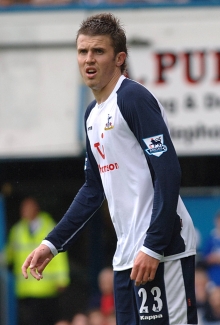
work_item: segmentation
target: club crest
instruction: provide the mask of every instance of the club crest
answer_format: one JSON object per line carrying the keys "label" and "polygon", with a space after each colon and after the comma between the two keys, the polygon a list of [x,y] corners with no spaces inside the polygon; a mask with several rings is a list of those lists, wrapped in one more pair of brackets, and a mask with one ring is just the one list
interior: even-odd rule
{"label": "club crest", "polygon": [[145,149],[146,152],[150,155],[154,155],[158,157],[162,155],[163,153],[167,151],[167,146],[164,145],[163,133],[159,135],[153,136],[152,137],[143,139],[143,140],[147,146],[148,149]]}
{"label": "club crest", "polygon": [[114,128],[114,124],[113,126],[111,119],[112,119],[112,115],[111,117],[108,113],[107,122],[105,125],[104,130],[110,130]]}

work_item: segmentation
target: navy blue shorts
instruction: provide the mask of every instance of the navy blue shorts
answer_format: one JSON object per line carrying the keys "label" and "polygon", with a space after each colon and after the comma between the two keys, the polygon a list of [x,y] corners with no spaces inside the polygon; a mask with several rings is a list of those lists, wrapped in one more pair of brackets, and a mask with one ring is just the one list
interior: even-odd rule
{"label": "navy blue shorts", "polygon": [[143,285],[135,286],[134,281],[130,280],[131,269],[127,270],[114,272],[114,289],[115,299],[116,319],[117,325],[139,325],[146,324],[156,325],[197,324],[197,314],[195,294],[195,285],[194,281],[195,275],[195,256],[190,256],[185,258],[177,260],[160,263],[157,270],[156,275],[154,280]]}

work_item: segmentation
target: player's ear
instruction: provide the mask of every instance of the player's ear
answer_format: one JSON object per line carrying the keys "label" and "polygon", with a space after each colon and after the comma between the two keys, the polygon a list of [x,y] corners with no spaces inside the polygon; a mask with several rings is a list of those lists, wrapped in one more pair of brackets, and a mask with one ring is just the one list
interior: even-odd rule
{"label": "player's ear", "polygon": [[125,61],[126,57],[126,53],[124,52],[119,52],[116,57],[116,64],[119,68]]}

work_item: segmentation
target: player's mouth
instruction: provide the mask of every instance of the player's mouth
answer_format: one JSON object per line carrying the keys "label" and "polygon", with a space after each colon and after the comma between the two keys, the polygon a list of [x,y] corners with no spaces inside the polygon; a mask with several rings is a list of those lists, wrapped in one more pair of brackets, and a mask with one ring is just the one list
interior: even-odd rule
{"label": "player's mouth", "polygon": [[90,67],[86,68],[86,74],[88,78],[93,78],[95,76],[96,72],[97,72],[95,68],[88,68]]}

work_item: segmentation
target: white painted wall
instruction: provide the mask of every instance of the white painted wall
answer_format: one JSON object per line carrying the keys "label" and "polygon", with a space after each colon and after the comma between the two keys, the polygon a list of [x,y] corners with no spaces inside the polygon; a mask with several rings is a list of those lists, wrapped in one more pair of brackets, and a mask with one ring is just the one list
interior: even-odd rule
{"label": "white painted wall", "polygon": [[[13,157],[40,157],[75,156],[81,153],[82,148],[81,135],[83,131],[81,92],[83,88],[76,61],[75,38],[78,27],[83,18],[99,11],[71,11],[20,12],[0,13],[0,158]],[[220,154],[220,40],[218,35],[220,28],[220,11],[219,7],[209,8],[197,8],[193,8],[115,10],[112,12],[120,18],[126,31],[129,45],[129,71],[130,77],[142,82],[148,88],[159,98],[166,108],[174,144],[179,155]],[[157,82],[159,77],[159,54],[163,54],[161,63],[163,82]],[[149,44],[141,46],[132,45],[134,40],[143,41]],[[191,68],[187,70],[186,53],[190,53]],[[187,80],[187,71],[192,80]]]}

